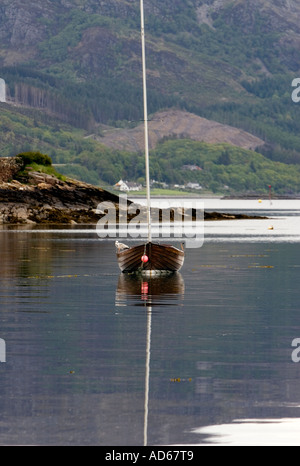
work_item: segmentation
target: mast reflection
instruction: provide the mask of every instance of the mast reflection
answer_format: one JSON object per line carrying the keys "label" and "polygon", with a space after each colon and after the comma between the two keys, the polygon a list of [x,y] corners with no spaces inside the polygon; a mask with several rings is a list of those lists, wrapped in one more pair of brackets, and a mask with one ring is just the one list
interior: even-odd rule
{"label": "mast reflection", "polygon": [[185,289],[183,276],[178,272],[172,274],[161,276],[147,277],[134,274],[130,275],[121,273],[119,277],[116,293],[116,306],[125,306],[130,305],[146,307],[147,313],[146,345],[145,364],[145,388],[144,411],[144,425],[143,442],[144,446],[148,446],[148,423],[149,401],[150,368],[151,346],[152,318],[152,306],[160,306],[171,305],[176,301],[184,298],[184,293]]}

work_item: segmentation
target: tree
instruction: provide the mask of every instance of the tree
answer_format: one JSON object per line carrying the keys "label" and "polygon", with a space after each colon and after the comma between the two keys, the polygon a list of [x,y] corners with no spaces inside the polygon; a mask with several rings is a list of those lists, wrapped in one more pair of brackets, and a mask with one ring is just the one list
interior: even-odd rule
{"label": "tree", "polygon": [[227,166],[230,165],[231,162],[230,155],[228,152],[228,150],[224,150],[226,151],[223,151],[219,158],[217,162],[219,165],[223,165]]}

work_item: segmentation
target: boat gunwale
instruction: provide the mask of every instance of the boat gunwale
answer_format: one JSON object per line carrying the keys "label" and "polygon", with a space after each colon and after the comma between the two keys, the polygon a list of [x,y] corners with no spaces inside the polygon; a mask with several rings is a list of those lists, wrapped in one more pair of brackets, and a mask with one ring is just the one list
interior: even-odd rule
{"label": "boat gunwale", "polygon": [[[122,251],[117,252],[118,261],[122,272],[126,272],[128,273],[136,271],[140,272],[161,271],[167,271],[172,272],[179,271],[183,265],[184,261],[184,252],[181,250],[171,245],[164,245],[157,243],[147,242],[149,243],[134,246]],[[150,257],[150,261],[145,264],[141,263],[141,255],[146,252]],[[165,254],[161,258],[160,250],[171,254],[170,258]],[[153,247],[155,253],[149,251]]]}

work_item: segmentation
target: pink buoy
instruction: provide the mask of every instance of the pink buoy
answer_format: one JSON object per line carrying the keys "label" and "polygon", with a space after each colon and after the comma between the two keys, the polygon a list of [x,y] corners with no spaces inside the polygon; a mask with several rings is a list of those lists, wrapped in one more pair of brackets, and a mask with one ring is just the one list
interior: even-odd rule
{"label": "pink buoy", "polygon": [[143,263],[147,263],[149,259],[147,255],[144,254],[141,258],[141,260]]}
{"label": "pink buoy", "polygon": [[149,290],[148,284],[147,282],[143,282],[141,285],[141,290],[142,294],[148,294],[148,288]]}

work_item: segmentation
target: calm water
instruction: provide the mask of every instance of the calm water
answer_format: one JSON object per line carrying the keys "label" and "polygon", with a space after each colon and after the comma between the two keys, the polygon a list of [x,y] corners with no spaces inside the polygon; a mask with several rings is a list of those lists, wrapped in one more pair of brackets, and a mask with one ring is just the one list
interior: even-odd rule
{"label": "calm water", "polygon": [[[0,445],[144,445],[186,445],[209,444],[213,441],[219,444],[300,444],[300,395],[299,388],[300,364],[291,362],[292,340],[300,337],[300,208],[298,202],[277,206],[249,204],[247,210],[267,212],[271,220],[206,222],[204,247],[187,250],[185,265],[178,276],[153,280],[132,280],[120,275],[116,262],[113,241],[98,240],[93,229],[51,230],[0,230],[0,338],[6,341],[6,362],[0,363]],[[231,204],[232,210],[241,208]]]}

